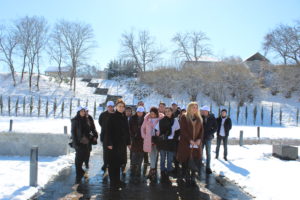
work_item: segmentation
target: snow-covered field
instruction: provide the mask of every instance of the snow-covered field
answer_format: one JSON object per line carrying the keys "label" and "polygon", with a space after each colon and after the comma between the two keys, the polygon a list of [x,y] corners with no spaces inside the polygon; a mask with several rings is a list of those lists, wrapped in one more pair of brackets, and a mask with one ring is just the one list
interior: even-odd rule
{"label": "snow-covered field", "polygon": [[299,185],[300,175],[299,171],[300,167],[300,163],[299,159],[295,161],[285,161],[272,157],[272,145],[248,145],[241,147],[236,145],[228,147],[228,162],[223,160],[223,148],[221,147],[218,161],[215,157],[215,144],[212,147],[212,162],[211,164],[212,170],[219,174],[224,174],[229,179],[235,182],[247,192],[256,197],[257,200],[276,200],[299,199]]}
{"label": "snow-covered field", "polygon": [[29,170],[30,164],[29,157],[16,157],[0,156],[0,164],[1,168],[0,173],[0,200],[23,200],[28,199],[38,192],[38,189],[45,186],[51,178],[59,173],[63,169],[71,166],[74,160],[74,153],[65,156],[55,157],[39,157],[38,172],[38,187],[29,187]]}

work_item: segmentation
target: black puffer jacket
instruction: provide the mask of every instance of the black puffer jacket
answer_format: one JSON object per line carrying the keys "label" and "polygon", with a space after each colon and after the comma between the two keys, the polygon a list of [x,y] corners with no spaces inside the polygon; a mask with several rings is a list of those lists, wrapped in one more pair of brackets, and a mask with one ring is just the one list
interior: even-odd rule
{"label": "black puffer jacket", "polygon": [[[226,136],[228,137],[229,135],[229,131],[231,130],[232,126],[232,122],[230,118],[228,117],[227,117],[224,123],[225,135]],[[220,133],[222,122],[222,118],[221,116],[217,118],[217,128],[218,126],[217,131],[217,135],[220,135]]]}
{"label": "black puffer jacket", "polygon": [[114,148],[111,150],[109,150],[109,154],[108,163],[112,163],[125,164],[127,161],[127,145],[130,145],[130,141],[129,128],[127,118],[124,114],[116,111],[114,114],[112,114],[108,121],[107,130],[105,133],[105,137],[103,138],[107,141],[103,141],[108,145],[106,146],[111,146]]}
{"label": "black puffer jacket", "polygon": [[81,144],[82,146],[82,138],[86,137],[84,138],[90,139],[91,126],[89,121],[87,117],[86,116],[82,117],[80,116],[79,111],[75,117],[71,119],[71,126],[72,144],[75,149],[77,149]]}
{"label": "black puffer jacket", "polygon": [[214,134],[217,130],[217,122],[215,117],[214,114],[210,113],[212,114],[210,114],[206,117],[202,116],[203,120],[204,134],[204,140],[210,140],[214,138]]}

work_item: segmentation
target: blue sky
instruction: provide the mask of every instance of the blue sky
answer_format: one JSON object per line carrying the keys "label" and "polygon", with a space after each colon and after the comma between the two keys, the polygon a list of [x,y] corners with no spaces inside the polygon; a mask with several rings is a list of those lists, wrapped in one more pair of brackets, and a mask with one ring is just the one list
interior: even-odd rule
{"label": "blue sky", "polygon": [[[171,53],[174,47],[170,41],[175,32],[196,31],[201,30],[207,34],[211,41],[213,51],[216,57],[229,56],[233,55],[240,56],[244,59],[258,51],[262,52],[261,45],[264,35],[270,30],[280,23],[292,24],[295,20],[300,19],[300,0],[294,0],[195,0],[105,0],[0,0],[0,23],[6,23],[11,20],[27,15],[32,16],[32,15],[43,16],[53,25],[56,20],[62,19],[86,22],[92,25],[94,30],[98,47],[91,56],[89,63],[94,64],[99,64],[102,68],[106,66],[109,60],[119,57],[121,34],[125,31],[146,29],[155,37],[159,45],[162,45],[167,51],[165,55],[166,60],[171,59]],[[48,60],[44,60],[46,66]]]}

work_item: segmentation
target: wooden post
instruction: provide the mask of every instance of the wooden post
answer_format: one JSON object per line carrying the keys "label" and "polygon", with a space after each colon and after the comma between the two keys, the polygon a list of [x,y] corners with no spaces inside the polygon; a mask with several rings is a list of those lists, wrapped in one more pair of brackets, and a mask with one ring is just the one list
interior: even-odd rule
{"label": "wooden post", "polygon": [[260,140],[260,127],[257,127],[257,136]]}
{"label": "wooden post", "polygon": [[239,145],[242,146],[243,146],[243,130],[240,131]]}
{"label": "wooden post", "polygon": [[30,186],[35,187],[39,184],[37,184],[38,182],[38,147],[36,146],[32,146],[30,156]]}
{"label": "wooden post", "polygon": [[67,131],[67,126],[64,126],[64,133],[66,136],[68,132]]}
{"label": "wooden post", "polygon": [[10,121],[9,132],[12,132],[13,124],[13,120],[11,119]]}

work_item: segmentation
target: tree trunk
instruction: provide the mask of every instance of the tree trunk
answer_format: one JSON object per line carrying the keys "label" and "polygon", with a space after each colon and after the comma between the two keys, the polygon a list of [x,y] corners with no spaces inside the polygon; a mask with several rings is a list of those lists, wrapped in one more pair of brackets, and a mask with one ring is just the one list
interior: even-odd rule
{"label": "tree trunk", "polygon": [[20,83],[22,83],[25,69],[26,61],[26,57],[28,56],[24,55],[23,60],[23,65],[22,70]]}

